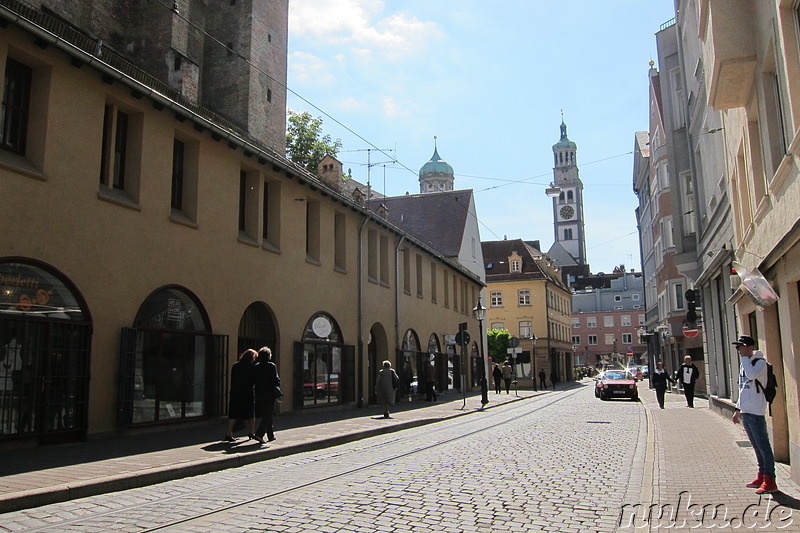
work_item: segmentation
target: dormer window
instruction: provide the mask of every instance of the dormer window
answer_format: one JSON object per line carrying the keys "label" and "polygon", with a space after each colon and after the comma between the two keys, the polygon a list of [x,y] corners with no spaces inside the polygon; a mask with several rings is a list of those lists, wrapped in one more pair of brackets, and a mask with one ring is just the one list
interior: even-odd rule
{"label": "dormer window", "polygon": [[520,272],[521,268],[520,270],[521,262],[518,260],[511,260],[510,265],[511,263],[511,272]]}

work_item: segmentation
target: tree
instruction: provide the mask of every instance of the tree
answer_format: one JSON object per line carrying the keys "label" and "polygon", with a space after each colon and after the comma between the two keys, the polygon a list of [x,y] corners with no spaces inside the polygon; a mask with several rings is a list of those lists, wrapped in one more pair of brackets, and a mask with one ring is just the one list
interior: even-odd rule
{"label": "tree", "polygon": [[506,329],[491,329],[487,331],[487,343],[489,355],[492,357],[492,362],[499,364],[501,364],[507,359],[507,350],[509,347],[510,332]]}
{"label": "tree", "polygon": [[288,124],[286,138],[286,152],[288,159],[306,168],[310,172],[316,175],[318,165],[326,155],[335,156],[342,146],[340,138],[332,141],[329,134],[322,135],[322,119],[318,117],[312,117],[310,113],[306,111],[299,113],[288,111]]}

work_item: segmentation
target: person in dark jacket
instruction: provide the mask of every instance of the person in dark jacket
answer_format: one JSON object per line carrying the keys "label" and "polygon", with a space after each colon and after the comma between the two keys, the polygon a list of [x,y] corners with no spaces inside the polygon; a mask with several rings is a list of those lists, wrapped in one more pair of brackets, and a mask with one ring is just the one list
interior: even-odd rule
{"label": "person in dark jacket", "polygon": [[694,392],[696,382],[699,377],[699,370],[692,362],[692,357],[688,355],[684,357],[684,364],[678,369],[678,380],[682,384],[688,407],[693,408]]}
{"label": "person in dark jacket", "polygon": [[275,441],[273,423],[275,403],[277,398],[277,389],[280,385],[280,378],[278,374],[276,365],[272,362],[272,354],[270,348],[264,346],[258,350],[257,363],[255,367],[255,415],[260,418],[260,422],[255,432],[255,436],[263,440],[265,433],[269,441]]}
{"label": "person in dark jacket", "polygon": [[545,369],[540,369],[538,376],[540,384],[540,386],[542,390],[546,390],[547,388],[546,374],[544,370]]}
{"label": "person in dark jacket", "polygon": [[497,364],[493,362],[493,369],[492,374],[495,386],[496,394],[500,394],[501,390],[502,376],[503,378],[502,372]]}
{"label": "person in dark jacket", "polygon": [[661,409],[664,409],[665,393],[667,389],[667,382],[674,384],[674,380],[663,368],[663,363],[659,361],[656,369],[651,378],[655,389],[658,402]]}
{"label": "person in dark jacket", "polygon": [[382,369],[378,374],[375,384],[375,388],[377,395],[378,402],[383,406],[384,411],[383,418],[390,418],[389,408],[395,404],[397,386],[399,382],[399,377],[391,366],[391,362],[387,360],[383,362]]}
{"label": "person in dark jacket", "polygon": [[255,403],[254,386],[255,376],[253,363],[257,355],[254,350],[248,349],[241,354],[231,370],[231,384],[228,413],[228,428],[224,440],[228,442],[235,442],[233,435],[234,427],[238,419],[246,422],[250,439],[254,439],[263,444],[263,440],[255,436]]}

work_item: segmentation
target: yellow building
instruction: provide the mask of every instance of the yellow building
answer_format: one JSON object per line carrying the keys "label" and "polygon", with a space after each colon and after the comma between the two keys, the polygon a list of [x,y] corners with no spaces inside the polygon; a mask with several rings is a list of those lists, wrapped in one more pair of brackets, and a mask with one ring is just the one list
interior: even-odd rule
{"label": "yellow building", "polygon": [[[542,369],[549,380],[553,371],[559,381],[573,380],[574,357],[571,333],[571,293],[561,280],[560,274],[537,248],[520,239],[515,240],[487,241],[481,242],[486,272],[487,315],[486,322],[488,329],[507,329],[511,335],[520,338],[521,360],[531,362],[521,364],[517,374],[521,377],[537,376]],[[531,348],[536,356],[529,360]]]}
{"label": "yellow building", "polygon": [[[287,399],[281,406],[282,411],[373,402],[373,383],[382,360],[390,359],[410,386],[424,365],[434,361],[440,386],[455,382],[471,367],[444,339],[466,321],[475,339],[479,326],[470,313],[483,285],[478,277],[339,192],[335,181],[324,182],[278,155],[277,138],[250,133],[283,129],[284,111],[264,115],[275,123],[250,130],[219,117],[185,90],[178,90],[125,60],[90,31],[82,33],[71,2],[49,2],[49,10],[2,11],[8,23],[0,33],[0,67],[6,88],[0,138],[0,392],[0,440],[48,443],[178,422],[215,421],[227,413],[228,369],[244,349],[272,346]],[[180,24],[179,13],[166,10],[164,17]],[[271,98],[284,101],[277,84]],[[477,358],[476,342],[467,352]]]}

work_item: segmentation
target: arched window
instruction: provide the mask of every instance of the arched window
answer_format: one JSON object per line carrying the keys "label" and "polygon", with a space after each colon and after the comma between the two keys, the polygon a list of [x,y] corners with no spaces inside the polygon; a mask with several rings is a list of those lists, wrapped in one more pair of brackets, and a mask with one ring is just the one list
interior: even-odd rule
{"label": "arched window", "polygon": [[354,347],[344,344],[342,333],[335,319],[327,313],[319,312],[312,316],[307,323],[300,343],[296,343],[295,364],[295,407],[308,407],[341,403],[353,400],[355,393],[355,380]]}
{"label": "arched window", "polygon": [[574,201],[574,194],[572,190],[569,190],[567,193],[567,201],[570,202]]}

